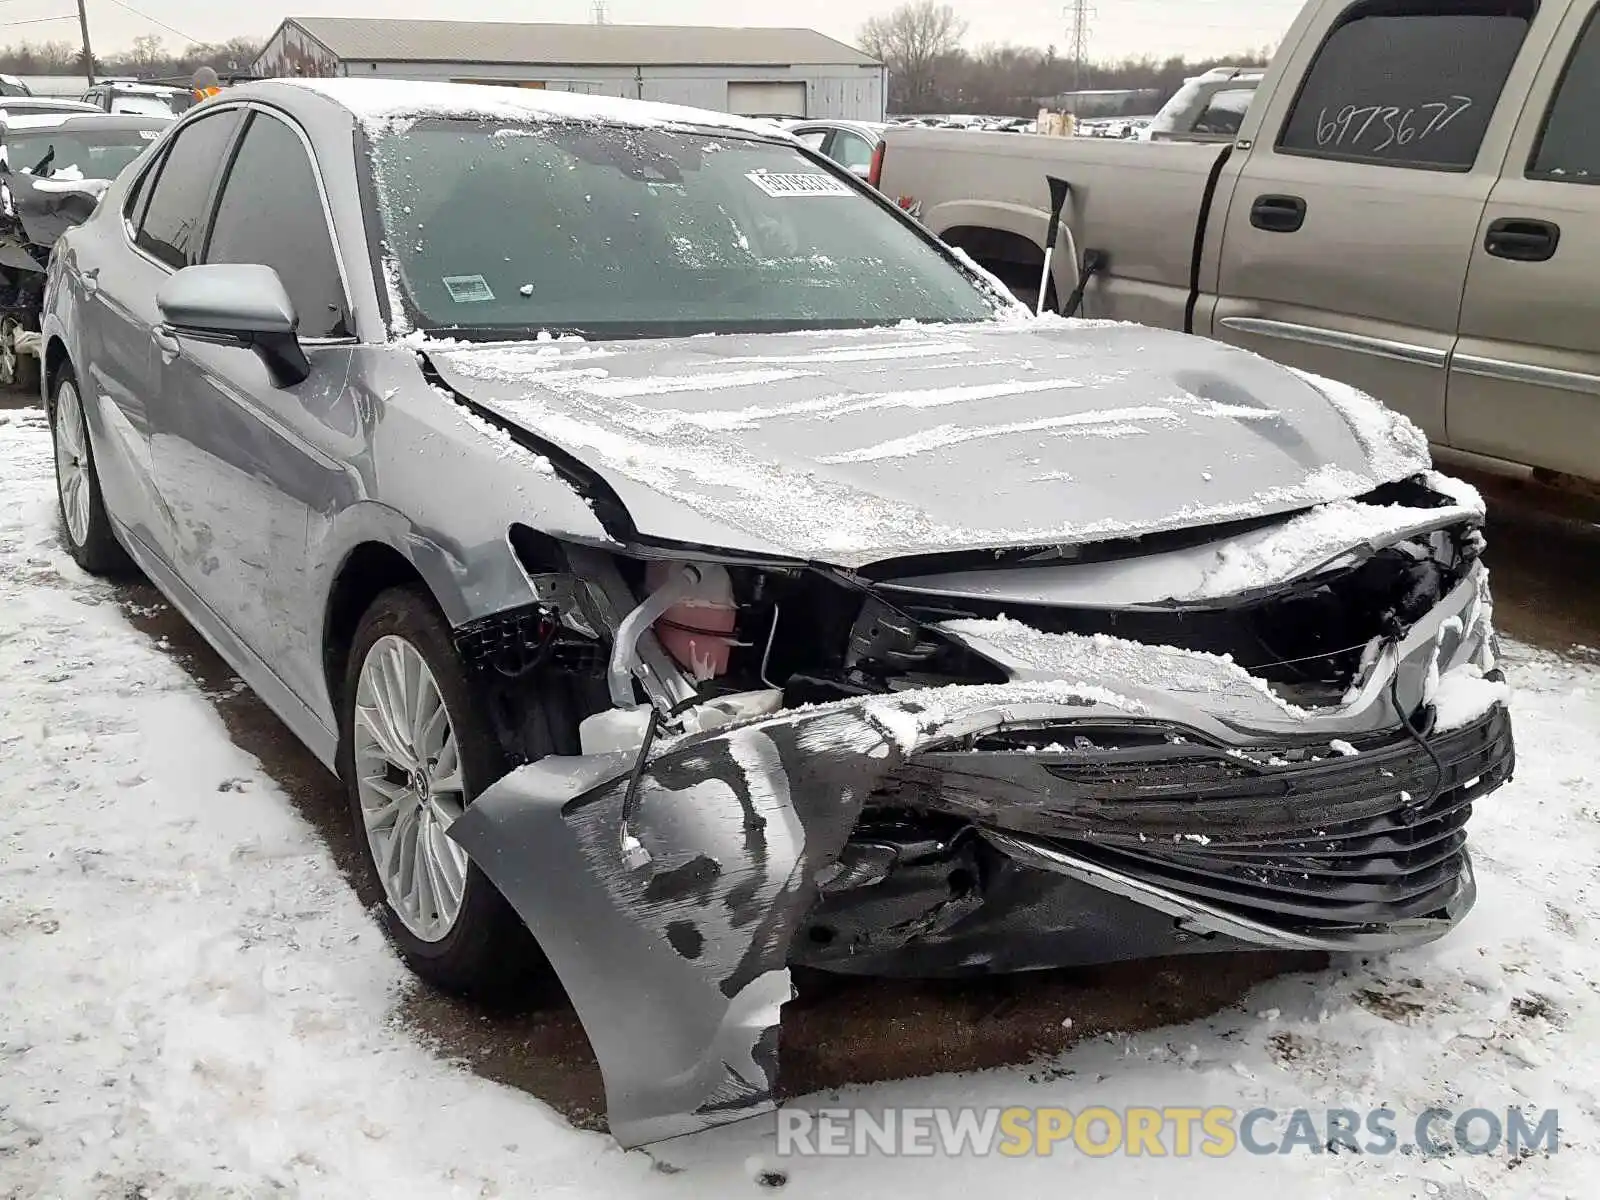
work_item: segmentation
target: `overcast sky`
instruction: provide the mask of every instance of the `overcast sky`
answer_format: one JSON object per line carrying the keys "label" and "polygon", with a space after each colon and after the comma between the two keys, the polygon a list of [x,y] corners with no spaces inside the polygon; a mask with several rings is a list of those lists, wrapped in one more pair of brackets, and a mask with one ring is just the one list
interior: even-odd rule
{"label": "overcast sky", "polygon": [[[214,41],[240,34],[266,35],[283,15],[403,16],[490,20],[589,21],[592,15],[592,0],[318,0],[277,0],[287,6],[231,3],[227,0],[88,0],[92,40],[99,51],[125,48],[140,34],[157,34],[174,48],[191,39]],[[1301,0],[1092,0],[1091,58],[1114,59],[1136,54],[1220,55],[1276,42],[1301,6]],[[894,9],[896,0],[823,0],[757,5],[748,0],[607,0],[611,21],[623,23],[808,25],[852,43],[865,17]],[[967,43],[1067,44],[1065,0],[954,0],[954,7],[969,23]],[[3,0],[0,4],[0,42],[77,40],[76,18],[32,23],[74,11],[74,0]]]}

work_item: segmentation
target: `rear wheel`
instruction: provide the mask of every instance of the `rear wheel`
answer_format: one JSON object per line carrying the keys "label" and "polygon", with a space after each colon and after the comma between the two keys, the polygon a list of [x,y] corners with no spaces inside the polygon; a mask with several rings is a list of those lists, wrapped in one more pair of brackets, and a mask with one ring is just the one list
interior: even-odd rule
{"label": "rear wheel", "polygon": [[70,367],[63,367],[56,381],[51,408],[59,507],[62,520],[64,545],[79,566],[93,574],[108,575],[128,569],[131,564],[125,550],[116,540],[103,500],[78,385]]}
{"label": "rear wheel", "polygon": [[360,622],[348,663],[343,698],[340,766],[356,827],[382,889],[390,935],[413,971],[448,991],[481,996],[499,996],[520,991],[547,969],[533,937],[503,898],[446,832],[479,792],[502,775],[508,765],[473,695],[443,619],[425,594],[407,587],[381,593]]}

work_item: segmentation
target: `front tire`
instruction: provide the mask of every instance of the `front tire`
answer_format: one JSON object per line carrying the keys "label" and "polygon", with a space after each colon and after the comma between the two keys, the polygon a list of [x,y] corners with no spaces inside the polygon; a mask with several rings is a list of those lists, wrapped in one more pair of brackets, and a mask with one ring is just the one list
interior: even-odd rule
{"label": "front tire", "polygon": [[534,939],[506,901],[445,831],[478,793],[505,773],[507,762],[474,696],[444,621],[425,593],[400,587],[380,594],[360,622],[348,661],[341,706],[340,766],[357,832],[383,893],[386,919],[391,938],[413,971],[447,991],[484,998],[519,994],[548,969]]}
{"label": "front tire", "polygon": [[51,424],[55,455],[58,498],[64,545],[79,566],[93,575],[113,575],[129,570],[131,563],[126,552],[116,539],[103,498],[78,385],[71,368],[63,366],[55,382],[51,408]]}

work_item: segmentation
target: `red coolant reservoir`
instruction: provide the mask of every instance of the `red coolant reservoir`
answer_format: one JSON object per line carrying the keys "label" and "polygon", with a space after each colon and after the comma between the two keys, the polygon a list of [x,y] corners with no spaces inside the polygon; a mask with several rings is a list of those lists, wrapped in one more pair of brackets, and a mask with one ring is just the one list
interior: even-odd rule
{"label": "red coolant reservoir", "polygon": [[[702,581],[696,592],[664,612],[654,625],[654,632],[666,651],[700,683],[726,674],[734,639],[737,611],[730,578],[725,568],[717,564],[696,563]],[[678,564],[656,562],[647,567],[647,587],[653,592],[682,567]]]}

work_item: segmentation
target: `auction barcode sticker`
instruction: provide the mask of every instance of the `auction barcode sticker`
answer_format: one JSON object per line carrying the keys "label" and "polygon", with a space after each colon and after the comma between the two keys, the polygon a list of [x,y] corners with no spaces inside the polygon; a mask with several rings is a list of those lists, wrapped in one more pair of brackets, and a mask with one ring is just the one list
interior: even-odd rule
{"label": "auction barcode sticker", "polygon": [[747,173],[747,178],[768,195],[774,197],[809,196],[850,196],[852,190],[839,180],[823,173],[806,173],[784,174],[756,171]]}

